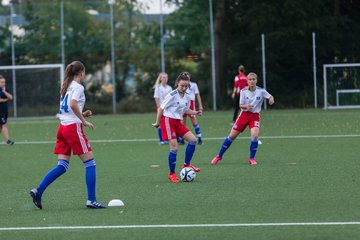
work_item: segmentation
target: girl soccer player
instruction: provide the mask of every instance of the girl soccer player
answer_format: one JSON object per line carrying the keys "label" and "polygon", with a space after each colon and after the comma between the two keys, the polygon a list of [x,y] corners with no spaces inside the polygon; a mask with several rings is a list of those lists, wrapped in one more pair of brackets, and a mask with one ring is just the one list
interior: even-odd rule
{"label": "girl soccer player", "polygon": [[[190,109],[194,111],[196,111],[195,104],[195,100],[196,98],[199,106],[198,109],[201,111],[203,111],[202,101],[198,87],[198,85],[194,82],[190,81],[189,89],[187,91],[189,94],[191,98],[190,105]],[[184,123],[186,126],[186,122],[187,116],[189,116],[196,133],[198,140],[198,144],[201,145],[203,144],[200,127],[198,123],[196,115],[194,115],[184,114],[183,119],[184,117]],[[180,144],[184,144],[184,140],[181,138],[180,137],[179,142]]]}
{"label": "girl soccer player", "polygon": [[[160,73],[154,85],[154,97],[156,104],[157,112],[159,109],[161,104],[164,100],[166,95],[172,91],[172,88],[167,84],[168,80],[168,76],[167,74],[163,72],[164,73]],[[161,127],[158,127],[159,144],[161,145],[165,145],[168,143],[162,139]]]}
{"label": "girl soccer player", "polygon": [[54,151],[54,153],[58,155],[58,165],[45,175],[42,181],[37,188],[31,190],[30,194],[33,199],[34,204],[40,209],[42,209],[41,197],[43,193],[48,186],[67,171],[69,167],[69,163],[72,153],[79,156],[83,163],[86,170],[86,182],[88,195],[88,199],[86,203],[86,208],[106,208],[96,200],[96,194],[95,190],[96,186],[96,165],[92,149],[83,131],[83,125],[88,127],[93,130],[95,125],[85,120],[85,117],[91,117],[93,113],[89,110],[82,112],[85,104],[85,99],[84,88],[81,84],[85,76],[85,68],[83,64],[77,60],[66,66],[64,81],[61,90],[60,106],[58,115],[60,122],[56,138],[56,145]]}
{"label": "girl soccer player", "polygon": [[188,72],[182,72],[177,78],[175,83],[176,89],[169,93],[160,107],[157,114],[156,122],[152,124],[155,128],[161,126],[163,139],[169,141],[170,151],[168,157],[168,161],[170,173],[168,175],[169,180],[174,183],[180,182],[175,173],[176,161],[178,146],[177,137],[182,137],[189,142],[186,148],[185,155],[184,167],[191,167],[198,173],[201,169],[189,164],[195,151],[196,143],[196,138],[182,122],[184,113],[195,115],[201,115],[202,111],[196,111],[189,109],[190,103],[190,96],[186,91],[189,85],[190,78]]}
{"label": "girl soccer player", "polygon": [[241,111],[240,114],[232,128],[228,137],[225,139],[218,155],[213,158],[211,162],[212,165],[216,165],[222,158],[225,152],[240,133],[244,131],[247,126],[249,126],[251,135],[250,152],[249,164],[253,165],[257,164],[254,158],[257,150],[258,144],[258,139],[260,124],[260,113],[262,104],[264,99],[268,99],[270,105],[274,104],[274,97],[269,94],[266,90],[259,87],[257,87],[257,75],[254,73],[249,73],[247,76],[248,82],[248,86],[241,90],[240,99],[240,107]]}

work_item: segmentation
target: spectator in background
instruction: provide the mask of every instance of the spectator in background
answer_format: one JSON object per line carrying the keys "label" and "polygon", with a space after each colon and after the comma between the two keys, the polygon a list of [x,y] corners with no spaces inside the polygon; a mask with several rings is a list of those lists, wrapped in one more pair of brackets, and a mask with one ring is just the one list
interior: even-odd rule
{"label": "spectator in background", "polygon": [[5,78],[1,75],[0,76],[0,131],[3,135],[6,143],[8,145],[13,145],[15,141],[10,140],[9,137],[7,121],[8,115],[8,101],[13,99],[13,97],[6,88],[6,82]]}

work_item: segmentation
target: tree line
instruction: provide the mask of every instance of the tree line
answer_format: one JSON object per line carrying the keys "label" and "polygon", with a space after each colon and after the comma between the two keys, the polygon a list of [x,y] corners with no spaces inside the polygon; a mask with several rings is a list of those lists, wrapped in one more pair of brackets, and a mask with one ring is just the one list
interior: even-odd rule
{"label": "tree line", "polygon": [[[237,65],[244,64],[248,72],[257,72],[262,86],[261,34],[265,34],[266,51],[267,89],[277,98],[276,108],[313,107],[312,34],[316,33],[317,76],[320,80],[322,76],[322,65],[326,63],[359,62],[360,52],[360,11],[360,2],[351,0],[317,0],[307,1],[287,0],[283,1],[239,0],[213,0],[215,36],[217,108],[230,108],[231,99],[228,93],[237,72]],[[126,106],[128,102],[138,102],[138,107],[128,111],[143,111],[142,107],[147,105],[152,97],[152,86],[160,69],[160,36],[158,16],[145,16],[139,12],[137,0],[118,0],[114,6],[115,39],[117,95],[119,102]],[[166,0],[170,4],[178,4],[178,10],[164,17],[166,71],[172,81],[180,71],[187,70],[198,83],[207,109],[212,108],[211,55],[209,19],[209,0]],[[87,67],[87,72],[93,72],[103,67],[110,59],[110,46],[109,7],[106,1],[97,0],[93,1],[80,0],[75,3],[71,1],[64,1],[65,17],[65,43],[66,63],[75,59],[82,60]],[[61,61],[60,48],[60,1],[43,0],[39,1],[24,0],[13,1],[16,13],[24,16],[27,23],[20,27],[25,29],[25,36],[16,38],[16,64],[32,64],[57,63]],[[11,65],[11,47],[9,43],[9,23],[0,28],[0,65]],[[9,14],[9,9],[3,5],[0,10],[0,15]],[[129,90],[126,82],[130,79],[134,80],[133,89]],[[94,9],[100,14],[96,15],[88,14],[90,9]],[[100,84],[93,87],[94,93],[102,88]],[[319,80],[319,89],[323,86]],[[320,102],[322,92],[319,90]]]}

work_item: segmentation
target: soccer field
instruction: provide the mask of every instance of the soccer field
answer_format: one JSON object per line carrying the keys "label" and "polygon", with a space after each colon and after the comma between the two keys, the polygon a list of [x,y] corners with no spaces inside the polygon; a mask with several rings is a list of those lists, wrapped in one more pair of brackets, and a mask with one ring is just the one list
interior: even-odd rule
{"label": "soccer field", "polygon": [[[43,197],[43,210],[36,209],[29,195],[29,190],[36,186],[47,172],[56,165],[56,156],[52,154],[58,123],[57,119],[29,120],[10,120],[9,125],[12,139],[17,143],[13,146],[0,145],[0,180],[1,184],[0,239],[196,239],[285,239],[360,239],[360,168],[359,159],[360,127],[360,110],[327,111],[321,110],[271,110],[262,112],[261,141],[256,158],[259,165],[252,166],[247,164],[250,139],[248,129],[234,142],[217,166],[211,166],[210,161],[217,153],[230,128],[231,112],[207,113],[199,119],[205,145],[197,146],[192,164],[202,168],[194,182],[174,184],[167,179],[168,168],[167,164],[168,146],[158,146],[156,130],[151,125],[155,118],[155,114],[143,114],[96,116],[92,119],[96,130],[85,130],[93,148],[97,163],[97,198],[103,205],[116,198],[124,201],[125,207],[94,210],[85,208],[86,197],[85,171],[80,159],[73,157],[69,171],[48,188]],[[177,173],[183,162],[185,146],[179,146]]]}

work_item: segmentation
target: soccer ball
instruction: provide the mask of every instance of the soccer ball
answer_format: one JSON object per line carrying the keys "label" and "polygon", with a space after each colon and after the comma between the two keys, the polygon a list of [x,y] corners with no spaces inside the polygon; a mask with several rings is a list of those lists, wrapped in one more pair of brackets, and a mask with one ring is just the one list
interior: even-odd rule
{"label": "soccer ball", "polygon": [[180,177],[182,181],[186,182],[190,182],[194,180],[196,176],[196,172],[191,168],[189,167],[185,167],[181,170],[180,175]]}

